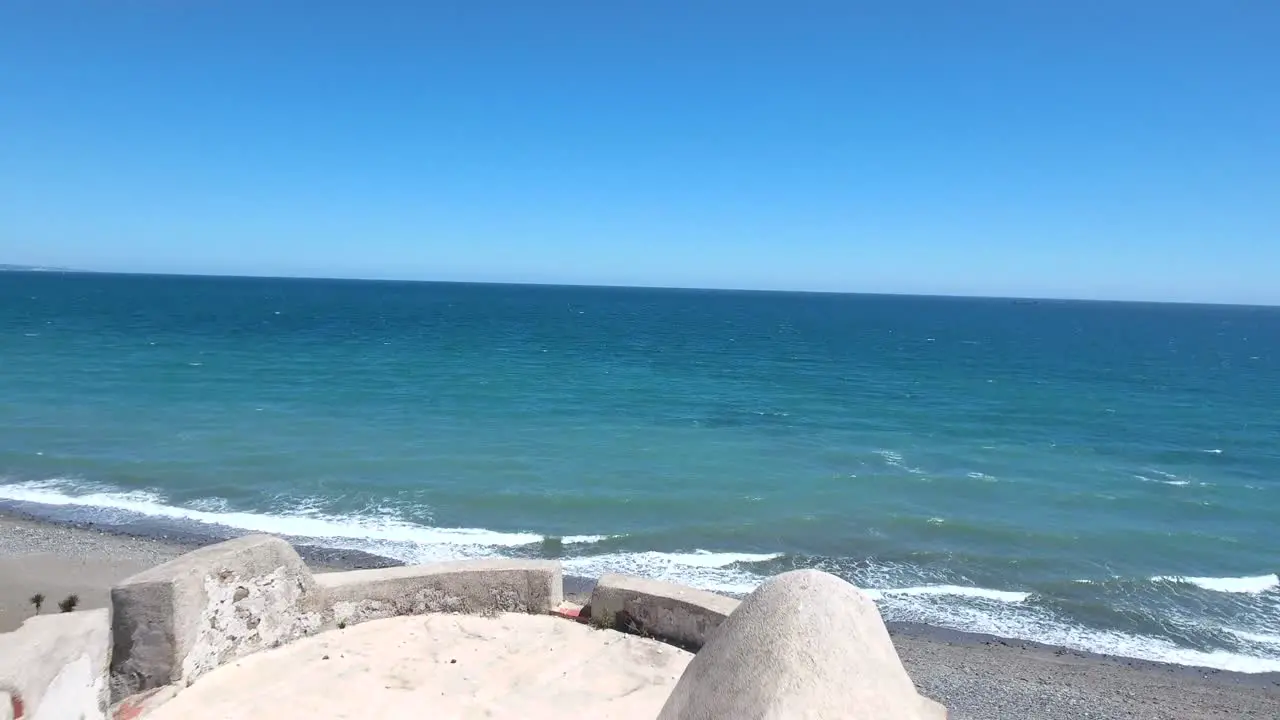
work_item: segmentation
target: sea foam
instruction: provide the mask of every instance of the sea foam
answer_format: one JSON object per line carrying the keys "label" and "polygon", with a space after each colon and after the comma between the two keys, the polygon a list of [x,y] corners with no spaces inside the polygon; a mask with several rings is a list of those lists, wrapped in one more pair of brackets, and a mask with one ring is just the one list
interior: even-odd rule
{"label": "sea foam", "polygon": [[[479,528],[436,528],[409,522],[389,510],[342,516],[323,513],[303,501],[295,512],[255,513],[231,510],[223,499],[210,498],[183,506],[170,505],[156,493],[89,487],[63,480],[0,483],[0,500],[76,509],[90,517],[120,522],[144,517],[209,525],[243,531],[272,533],[308,540],[327,547],[365,551],[411,563],[441,560],[509,556],[514,549],[544,541],[544,535],[524,532],[502,532]],[[1038,604],[1029,592],[926,582],[919,585],[893,584],[920,574],[908,567],[889,564],[868,568],[857,581],[878,604],[886,620],[914,622],[1011,638],[1019,638],[1093,652],[1251,673],[1280,672],[1280,658],[1269,652],[1262,657],[1223,650],[1200,650],[1179,646],[1165,639],[1083,627],[1057,616],[1052,609]],[[736,595],[747,595],[768,577],[766,571],[757,572],[751,565],[779,560],[780,554],[697,551],[687,552],[619,552],[563,558],[566,573],[590,577],[617,571]],[[1280,578],[1273,574],[1247,577],[1215,578],[1160,576],[1153,581],[1190,584],[1215,592],[1260,594],[1280,587]],[[578,535],[559,538],[574,553],[590,552],[590,545],[611,538],[606,535]],[[1261,647],[1275,647],[1275,635],[1225,628],[1242,641]]]}
{"label": "sea foam", "polygon": [[[330,547],[365,551],[407,562],[497,556],[495,548],[524,546],[540,542],[545,538],[540,534],[503,532],[477,528],[435,528],[405,521],[390,511],[376,511],[362,515],[332,515],[313,510],[304,500],[297,511],[284,513],[261,513],[213,509],[226,506],[220,499],[203,499],[194,508],[168,504],[157,494],[146,491],[95,490],[76,492],[71,483],[63,480],[31,481],[0,485],[0,499],[53,506],[82,508],[99,516],[118,517],[128,515],[190,522],[242,531],[267,533],[320,540]],[[580,536],[563,539],[569,543],[594,541],[598,536]]]}
{"label": "sea foam", "polygon": [[1240,577],[1197,577],[1175,576],[1157,576],[1152,578],[1152,582],[1186,583],[1214,592],[1231,593],[1258,594],[1280,587],[1280,577],[1275,574]]}

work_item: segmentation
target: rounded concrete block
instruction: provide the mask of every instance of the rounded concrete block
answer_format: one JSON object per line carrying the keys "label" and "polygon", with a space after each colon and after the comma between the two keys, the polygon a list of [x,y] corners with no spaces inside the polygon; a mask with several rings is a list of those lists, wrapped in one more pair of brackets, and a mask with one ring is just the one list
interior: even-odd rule
{"label": "rounded concrete block", "polygon": [[809,569],[775,576],[746,598],[698,653],[663,708],[658,720],[804,720],[808,719],[883,720],[944,720],[945,708],[919,695],[902,665],[874,603],[856,588],[835,576]]}

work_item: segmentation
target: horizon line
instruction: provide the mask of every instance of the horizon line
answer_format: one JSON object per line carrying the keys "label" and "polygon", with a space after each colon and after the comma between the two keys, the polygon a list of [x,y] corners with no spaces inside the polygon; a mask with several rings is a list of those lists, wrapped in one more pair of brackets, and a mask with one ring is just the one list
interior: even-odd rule
{"label": "horizon line", "polygon": [[436,279],[422,278],[385,278],[373,277],[239,273],[227,274],[188,272],[109,271],[54,266],[0,264],[0,273],[34,274],[94,275],[188,278],[281,280],[422,284],[478,285],[494,286],[677,291],[775,294],[836,295],[881,297],[986,300],[1034,302],[1202,306],[1280,309],[1280,303],[1273,304],[1214,301],[1117,299],[1020,295],[985,295],[954,293],[875,292],[846,290],[822,290],[664,285],[632,285],[597,283]]}

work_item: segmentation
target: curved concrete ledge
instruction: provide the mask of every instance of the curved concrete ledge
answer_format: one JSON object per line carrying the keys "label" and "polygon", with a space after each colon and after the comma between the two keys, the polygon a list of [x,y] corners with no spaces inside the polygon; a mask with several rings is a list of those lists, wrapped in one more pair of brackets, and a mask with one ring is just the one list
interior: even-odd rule
{"label": "curved concrete ledge", "polygon": [[694,658],[664,706],[658,720],[788,720],[796,718],[843,718],[851,720],[946,720],[945,708],[919,695],[901,663],[873,600],[836,576],[814,570],[800,570],[772,577],[745,599]]}
{"label": "curved concrete ledge", "polygon": [[599,580],[591,596],[590,619],[594,625],[652,637],[691,651],[696,651],[706,643],[713,633],[740,604],[738,600],[676,584],[610,573]]}
{"label": "curved concrete ledge", "polygon": [[480,560],[320,574],[314,577],[325,596],[327,625],[350,625],[397,616],[433,613],[495,614],[500,613],[548,613],[558,606],[563,598],[561,564],[556,561],[522,560]]}
{"label": "curved concrete ledge", "polygon": [[[112,590],[112,609],[32,618],[16,632],[0,635],[0,715],[31,720],[97,720],[107,713],[109,688],[120,718],[137,718],[183,697],[185,688],[220,666],[337,627],[376,621],[418,623],[427,630],[454,623],[467,642],[482,641],[510,655],[526,647],[551,647],[559,664],[566,656],[545,640],[576,632],[604,645],[644,653],[666,692],[672,667],[659,644],[597,632],[549,617],[563,600],[562,570],[559,561],[486,560],[313,575],[287,541],[269,536],[248,536],[204,548],[129,578]],[[901,664],[874,603],[850,584],[820,571],[797,571],[769,579],[743,602],[688,587],[619,575],[606,575],[595,587],[590,604],[594,624],[646,636],[697,652],[666,700],[658,720],[831,718],[915,720],[945,719],[944,708],[919,696]],[[530,678],[568,677],[570,671],[541,657],[529,663]],[[504,629],[532,627],[533,645],[514,639]],[[634,677],[619,686],[620,699],[632,694]],[[419,652],[460,652],[427,644]],[[389,688],[377,674],[371,692]],[[427,619],[389,620],[404,615],[429,615]],[[433,685],[422,703],[437,702]],[[547,695],[548,707],[557,708],[556,696]],[[481,626],[499,629],[491,634],[480,633]],[[457,656],[446,663],[456,673]],[[494,616],[464,619],[456,614]]]}
{"label": "curved concrete ledge", "polygon": [[27,718],[34,720],[60,720],[64,719],[97,720],[105,718],[109,700],[108,668],[111,648],[110,615],[107,609],[38,616],[26,620],[18,630],[0,635],[0,717]]}

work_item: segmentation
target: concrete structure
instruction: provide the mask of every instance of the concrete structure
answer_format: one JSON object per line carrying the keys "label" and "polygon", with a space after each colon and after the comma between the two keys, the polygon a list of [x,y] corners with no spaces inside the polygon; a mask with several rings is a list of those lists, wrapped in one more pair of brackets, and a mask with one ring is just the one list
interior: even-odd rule
{"label": "concrete structure", "polygon": [[712,634],[739,605],[739,600],[675,584],[609,573],[600,579],[593,591],[590,604],[590,620],[596,625],[655,638],[695,652],[704,645]]}
{"label": "concrete structure", "polygon": [[391,717],[420,715],[548,718],[575,715],[664,720],[820,718],[944,719],[943,708],[918,696],[900,663],[873,602],[843,580],[815,571],[792,572],[769,581],[743,602],[668,583],[611,575],[602,578],[591,597],[592,622],[640,636],[591,628],[577,621],[577,608],[564,604],[560,562],[536,560],[488,560],[313,575],[285,540],[250,535],[193,552],[129,578],[112,590],[112,609],[31,618],[18,631],[0,635],[0,720],[94,720],[105,717],[109,690],[117,702],[113,720],[234,717]]}
{"label": "concrete structure", "polygon": [[594,629],[547,615],[504,614],[495,616],[437,615],[384,619],[341,630],[333,630],[237,661],[213,672],[148,715],[146,720],[221,720],[225,718],[268,718],[275,720],[326,718],[508,718],[524,720],[563,720],[567,718],[612,718],[616,720],[654,720],[692,655],[656,641]]}
{"label": "concrete structure", "polygon": [[941,705],[920,697],[902,665],[873,601],[842,579],[814,570],[801,570],[773,577],[751,594],[725,622],[693,660],[663,708],[658,720],[796,720],[837,718],[855,720],[944,720],[947,714]]}
{"label": "concrete structure", "polygon": [[111,648],[110,618],[108,609],[83,612],[43,615],[30,618],[16,631],[0,635],[0,718],[25,718],[31,720],[100,720],[105,717],[108,705],[108,671]]}
{"label": "concrete structure", "polygon": [[327,624],[350,625],[394,616],[439,613],[493,614],[506,612],[531,613],[548,613],[559,605],[564,597],[561,564],[554,561],[482,560],[321,574],[314,576],[324,595],[327,612]]}
{"label": "concrete structure", "polygon": [[112,590],[114,650],[112,660],[113,695],[116,699],[172,683],[187,685],[219,665],[264,649],[272,648],[318,631],[323,625],[323,599],[310,571],[288,543],[274,536],[248,536],[202,548],[127,579]]}

